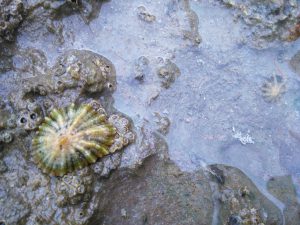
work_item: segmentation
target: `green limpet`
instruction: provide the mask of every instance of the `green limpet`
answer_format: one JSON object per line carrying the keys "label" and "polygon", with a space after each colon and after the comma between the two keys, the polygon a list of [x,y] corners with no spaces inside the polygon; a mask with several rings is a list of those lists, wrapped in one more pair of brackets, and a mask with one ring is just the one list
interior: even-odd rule
{"label": "green limpet", "polygon": [[32,144],[34,160],[40,169],[45,173],[57,176],[62,176],[67,173],[86,166],[90,164],[95,163],[97,159],[114,152],[111,147],[114,145],[118,130],[115,126],[108,122],[106,116],[94,110],[92,106],[87,104],[81,106],[77,109],[73,104],[65,109],[54,109],[39,127],[36,137],[33,139]]}

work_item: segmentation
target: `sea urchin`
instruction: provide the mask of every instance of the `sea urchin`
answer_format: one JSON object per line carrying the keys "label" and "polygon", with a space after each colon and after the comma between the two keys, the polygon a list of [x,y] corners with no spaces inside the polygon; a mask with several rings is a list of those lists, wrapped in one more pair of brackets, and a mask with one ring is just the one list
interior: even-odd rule
{"label": "sea urchin", "polygon": [[97,159],[111,153],[110,147],[113,146],[115,138],[117,135],[117,128],[109,123],[105,114],[97,112],[91,105],[85,104],[76,109],[74,103],[65,109],[54,109],[41,125],[38,130],[37,135],[33,140],[32,144],[34,160],[37,164],[45,173],[49,173],[56,176],[61,176],[67,173],[86,166],[87,164],[95,163]]}
{"label": "sea urchin", "polygon": [[264,84],[262,87],[262,94],[266,101],[270,102],[274,102],[278,100],[285,91],[286,89],[285,83],[282,77],[278,75],[274,75],[269,79]]}

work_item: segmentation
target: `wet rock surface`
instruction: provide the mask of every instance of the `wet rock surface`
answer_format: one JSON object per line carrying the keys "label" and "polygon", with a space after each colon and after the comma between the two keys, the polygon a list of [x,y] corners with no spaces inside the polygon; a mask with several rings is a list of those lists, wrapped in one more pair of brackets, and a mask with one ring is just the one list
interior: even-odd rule
{"label": "wet rock surface", "polygon": [[[97,217],[93,218],[95,222],[91,224],[159,224],[211,224],[212,217],[213,205],[210,196],[211,194],[209,185],[202,170],[194,174],[187,174],[182,172],[171,161],[160,159],[160,156],[149,156],[141,166],[134,170],[122,170],[115,173],[103,184],[103,192],[99,195],[102,200]],[[123,181],[117,186],[115,180]]]}

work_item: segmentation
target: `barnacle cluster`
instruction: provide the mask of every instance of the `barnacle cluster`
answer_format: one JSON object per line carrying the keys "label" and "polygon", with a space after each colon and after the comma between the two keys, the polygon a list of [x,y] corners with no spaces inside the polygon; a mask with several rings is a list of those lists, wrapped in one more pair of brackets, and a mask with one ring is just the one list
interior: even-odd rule
{"label": "barnacle cluster", "polygon": [[285,91],[286,89],[285,82],[284,82],[282,77],[278,75],[274,75],[276,76],[273,76],[264,83],[262,87],[262,93],[264,98],[269,102],[274,102],[278,100]]}
{"label": "barnacle cluster", "polygon": [[117,135],[115,136],[115,140],[113,144],[110,148],[110,152],[114,152],[121,149],[122,147],[127,145],[133,142],[135,138],[135,134],[130,130],[130,121],[126,118],[122,116],[117,114],[113,114],[108,118],[109,123],[113,124],[116,129],[117,129]]}
{"label": "barnacle cluster", "polygon": [[0,144],[1,142],[5,143],[9,143],[12,142],[13,138],[13,136],[12,132],[8,131],[4,131],[0,133]]}
{"label": "barnacle cluster", "polygon": [[134,135],[128,132],[123,131],[120,127],[126,127],[127,121],[120,120],[123,124],[119,124],[113,119],[107,119],[106,115],[94,109],[91,104],[84,104],[77,108],[72,104],[65,109],[54,109],[39,128],[37,135],[33,140],[32,145],[34,152],[34,160],[43,171],[57,176],[61,176],[78,168],[82,168],[91,163],[95,163],[97,159],[114,152],[129,144]]}
{"label": "barnacle cluster", "polygon": [[33,130],[37,128],[41,123],[42,122],[43,114],[41,106],[35,102],[28,102],[24,108],[20,110],[17,122],[18,127],[20,127],[26,130]]}
{"label": "barnacle cluster", "polygon": [[68,174],[64,175],[58,183],[56,187],[56,192],[58,196],[56,204],[60,207],[67,206],[65,205],[70,204],[74,205],[77,204],[81,202],[88,202],[91,196],[92,189],[93,178],[89,172],[88,168],[84,168],[86,169],[81,170],[76,174]]}

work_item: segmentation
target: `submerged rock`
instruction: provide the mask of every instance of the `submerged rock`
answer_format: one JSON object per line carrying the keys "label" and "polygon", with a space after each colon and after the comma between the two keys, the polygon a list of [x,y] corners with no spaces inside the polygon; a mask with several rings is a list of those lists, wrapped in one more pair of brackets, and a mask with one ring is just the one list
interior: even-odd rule
{"label": "submerged rock", "polygon": [[224,4],[237,10],[237,16],[241,17],[246,24],[250,26],[250,32],[245,34],[245,37],[248,37],[250,42],[256,47],[260,48],[264,48],[269,46],[273,41],[280,40],[289,40],[290,31],[297,23],[299,12],[298,5],[297,1],[293,0],[282,1],[262,0],[249,0],[245,1],[241,0],[221,0]]}
{"label": "submerged rock", "polygon": [[300,75],[300,51],[298,51],[291,59],[289,62],[290,65],[295,72],[299,75]]}
{"label": "submerged rock", "polygon": [[169,88],[171,84],[175,82],[176,78],[180,76],[181,73],[180,70],[176,64],[171,61],[172,60],[167,59],[164,64],[164,65],[159,68],[158,69],[157,73],[159,77],[160,77],[162,81],[161,82],[163,87],[165,88]]}
{"label": "submerged rock", "polygon": [[211,165],[209,170],[213,177],[217,182],[217,187],[215,191],[216,201],[220,207],[219,218],[220,224],[228,225],[229,224],[247,224],[251,225],[272,224],[281,224],[282,222],[280,211],[274,204],[261,193],[253,183],[243,172],[236,168],[223,165]]}
{"label": "submerged rock", "polygon": [[156,17],[148,12],[146,8],[144,6],[140,6],[137,8],[138,16],[139,18],[144,21],[150,23],[155,21],[156,19]]}
{"label": "submerged rock", "polygon": [[285,204],[284,213],[285,219],[285,223],[291,225],[298,225],[300,220],[300,204],[298,203],[296,191],[294,186],[293,181],[291,176],[282,176],[278,177],[273,177],[268,181],[267,186],[269,192]]}

